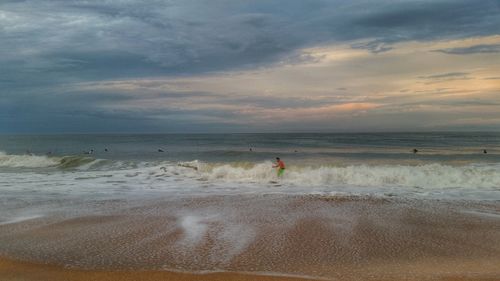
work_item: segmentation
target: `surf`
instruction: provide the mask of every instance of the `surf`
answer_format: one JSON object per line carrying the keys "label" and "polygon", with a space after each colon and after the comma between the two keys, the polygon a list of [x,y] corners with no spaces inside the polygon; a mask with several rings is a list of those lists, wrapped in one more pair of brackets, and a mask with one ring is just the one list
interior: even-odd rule
{"label": "surf", "polygon": [[27,154],[23,155],[14,155],[8,154],[0,151],[0,167],[21,168],[38,168],[56,166],[60,164],[60,158],[54,157],[43,156]]}
{"label": "surf", "polygon": [[431,189],[462,188],[500,190],[500,163],[469,163],[458,165],[452,165],[445,163],[429,163],[409,165],[403,162],[399,164],[345,164],[341,162],[314,164],[307,163],[303,164],[290,162],[282,178],[278,178],[271,161],[251,162],[247,161],[235,162],[212,162],[196,160],[190,161],[145,160],[137,161],[129,161],[94,158],[87,155],[48,156],[42,155],[17,155],[0,152],[0,170],[12,172],[27,170],[55,173],[72,171],[78,173],[87,173],[89,178],[100,171],[111,174],[116,178],[122,178],[126,182],[131,178],[143,178],[147,181],[163,180],[169,177],[181,180],[195,180],[216,184],[225,184],[229,183],[262,186],[276,182],[284,186],[299,186],[305,189],[313,189],[317,187],[343,187],[348,186],[371,187],[399,187]]}
{"label": "surf", "polygon": [[95,162],[98,162],[102,159],[96,159],[92,157],[85,156],[79,155],[57,156],[38,155],[32,154],[24,154],[20,155],[16,154],[8,154],[0,151],[0,167],[5,168],[46,168],[55,167],[63,169],[74,168],[80,167],[87,164]]}
{"label": "surf", "polygon": [[[500,189],[500,165],[495,164],[487,165],[470,164],[461,166],[454,166],[436,163],[418,165],[357,165],[339,166],[332,165],[306,166],[297,166],[289,165],[283,178],[279,179],[281,183],[294,185],[311,186],[343,186],[347,185],[373,187],[392,186],[424,188],[483,188]],[[271,168],[272,162],[252,163],[217,164],[197,162],[183,163],[181,167],[192,166],[194,170],[199,172],[202,178],[211,181],[262,183],[277,181],[276,171]]]}

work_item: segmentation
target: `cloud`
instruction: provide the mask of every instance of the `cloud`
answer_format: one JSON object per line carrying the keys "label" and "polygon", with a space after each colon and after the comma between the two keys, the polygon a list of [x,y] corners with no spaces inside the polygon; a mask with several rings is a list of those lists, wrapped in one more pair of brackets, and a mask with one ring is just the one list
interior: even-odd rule
{"label": "cloud", "polygon": [[418,78],[420,79],[427,80],[426,84],[431,84],[447,82],[452,81],[469,80],[474,79],[468,75],[470,75],[470,73],[464,72],[447,72],[449,73],[444,73],[431,75],[427,76],[419,76]]}
{"label": "cloud", "polygon": [[357,49],[365,49],[370,51],[375,54],[380,53],[386,52],[392,50],[393,48],[392,46],[388,46],[386,43],[382,42],[375,40],[377,41],[371,41],[363,43],[356,43],[351,45],[352,48]]}
{"label": "cloud", "polygon": [[425,79],[462,79],[467,77],[470,73],[462,72],[448,72],[450,73],[445,73],[432,75],[428,76],[421,76],[418,78]]}
{"label": "cloud", "polygon": [[491,44],[487,45],[486,44],[482,45],[477,45],[468,47],[458,48],[451,48],[447,49],[433,50],[436,52],[440,52],[448,54],[459,55],[477,54],[500,53],[500,44]]}
{"label": "cloud", "polygon": [[406,1],[398,3],[391,1],[358,1],[354,4],[338,1],[256,1],[217,1],[86,1],[30,0],[3,2],[0,21],[2,28],[0,39],[4,46],[0,59],[3,63],[12,64],[22,61],[40,70],[48,70],[77,77],[128,77],[136,75],[186,74],[233,69],[243,69],[273,63],[296,55],[295,51],[305,47],[334,42],[376,38],[370,42],[352,46],[367,49],[375,53],[387,51],[392,48],[387,44],[409,40],[428,40],[438,38],[453,38],[497,34],[500,21],[497,16],[500,11],[497,1]]}
{"label": "cloud", "polygon": [[[402,1],[278,0],[233,1],[137,0],[78,1],[74,0],[27,0],[23,1],[0,1],[0,107],[2,127],[14,130],[12,124],[20,124],[28,130],[32,127],[51,129],[49,123],[60,123],[56,129],[60,131],[70,128],[92,129],[92,121],[102,130],[113,123],[98,120],[128,120],[113,129],[131,130],[144,124],[144,130],[175,128],[164,124],[166,120],[174,120],[186,128],[204,128],[202,123],[219,128],[228,121],[243,125],[250,112],[288,110],[291,115],[295,109],[323,112],[326,119],[332,111],[341,112],[340,104],[353,105],[353,112],[380,110],[385,107],[361,108],[363,104],[379,104],[377,100],[391,92],[427,90],[425,82],[473,79],[472,75],[485,82],[474,87],[494,87],[485,78],[498,76],[493,65],[494,59],[476,63],[459,56],[451,63],[445,54],[480,53],[487,55],[496,54],[499,43],[477,41],[472,45],[447,45],[446,41],[500,34],[499,1],[447,0],[406,0]],[[428,54],[406,49],[400,44],[425,44],[438,39],[446,43],[426,50]],[[486,72],[479,76],[469,65]]]}

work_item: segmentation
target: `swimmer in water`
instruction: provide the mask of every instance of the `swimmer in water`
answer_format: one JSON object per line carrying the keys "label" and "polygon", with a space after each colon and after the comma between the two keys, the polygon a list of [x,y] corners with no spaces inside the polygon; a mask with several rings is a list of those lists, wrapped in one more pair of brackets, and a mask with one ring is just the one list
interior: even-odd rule
{"label": "swimmer in water", "polygon": [[273,165],[273,168],[278,168],[277,171],[278,178],[279,176],[280,178],[283,174],[285,170],[285,163],[278,157],[277,156],[276,161],[277,161],[275,165]]}

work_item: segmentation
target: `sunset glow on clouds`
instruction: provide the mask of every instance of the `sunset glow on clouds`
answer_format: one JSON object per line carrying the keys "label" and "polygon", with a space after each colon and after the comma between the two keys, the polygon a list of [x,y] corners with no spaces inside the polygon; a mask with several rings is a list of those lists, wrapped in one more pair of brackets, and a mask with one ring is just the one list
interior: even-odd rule
{"label": "sunset glow on clouds", "polygon": [[[206,2],[170,2],[164,5],[153,1],[138,11],[133,10],[135,1],[108,1],[90,6],[90,1],[67,1],[50,11],[56,1],[24,2],[10,1],[0,5],[0,40],[8,43],[0,48],[0,59],[5,67],[0,70],[0,121],[3,132],[55,131],[247,132],[272,131],[414,131],[441,130],[500,130],[500,29],[492,27],[500,23],[500,2],[493,1],[403,1],[398,5],[382,0],[376,6],[371,2],[311,1],[311,5],[289,5],[282,11],[275,10],[280,2],[215,1],[206,14],[200,15],[196,8]],[[47,14],[40,26],[22,20]],[[455,11],[454,18],[443,19],[435,10]],[[64,24],[65,30],[57,31],[56,25]],[[36,15],[30,6],[40,6]],[[235,25],[230,29],[225,23]]]}

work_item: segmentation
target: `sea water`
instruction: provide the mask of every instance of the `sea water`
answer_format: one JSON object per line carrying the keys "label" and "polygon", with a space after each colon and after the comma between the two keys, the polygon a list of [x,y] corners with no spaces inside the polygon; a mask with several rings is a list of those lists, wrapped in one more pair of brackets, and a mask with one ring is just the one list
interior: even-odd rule
{"label": "sea water", "polygon": [[[4,196],[35,193],[40,195],[89,196],[139,194],[159,192],[172,195],[185,194],[297,193],[302,194],[332,193],[363,194],[378,196],[401,196],[469,199],[500,199],[500,133],[373,133],[369,134],[199,134],[183,135],[179,134],[129,135],[44,135],[0,136],[0,190]],[[287,165],[285,175],[279,178],[272,166],[276,157],[280,157]]]}
{"label": "sea water", "polygon": [[[15,221],[61,210],[65,213],[75,211],[74,204],[81,204],[78,210],[92,210],[102,200],[133,200],[143,198],[254,194],[312,194],[468,200],[500,200],[500,133],[381,133],[377,134],[193,134],[109,135],[42,135],[0,136],[0,222]],[[284,176],[279,178],[273,166],[276,157],[281,157],[287,166]]]}
{"label": "sea water", "polygon": [[[42,135],[0,136],[0,222],[27,218],[60,209],[67,212],[68,202],[83,202],[81,209],[92,209],[87,205],[95,205],[99,200],[132,199],[165,196],[241,195],[246,194],[336,194],[361,196],[472,200],[500,200],[500,133],[374,133],[370,134],[188,134],[116,135]],[[273,166],[276,157],[281,157],[287,166],[284,176],[279,178]]]}

